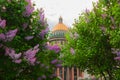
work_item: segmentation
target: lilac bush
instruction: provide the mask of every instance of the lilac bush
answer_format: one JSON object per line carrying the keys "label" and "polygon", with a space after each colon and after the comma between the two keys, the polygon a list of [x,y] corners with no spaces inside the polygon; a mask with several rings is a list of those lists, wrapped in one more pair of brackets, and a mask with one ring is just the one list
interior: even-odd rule
{"label": "lilac bush", "polygon": [[[52,49],[46,48],[47,38],[47,34],[49,31],[48,25],[45,18],[43,9],[40,9],[34,10],[34,7],[30,0],[0,0],[0,66],[0,79],[3,80],[35,80],[44,79],[51,80],[51,75],[53,74],[57,64],[60,64],[59,61],[54,64],[51,63],[51,61],[58,58],[59,54],[55,54],[60,52],[60,49],[57,45],[56,47]],[[52,76],[52,80],[54,80],[56,77],[57,76]]]}

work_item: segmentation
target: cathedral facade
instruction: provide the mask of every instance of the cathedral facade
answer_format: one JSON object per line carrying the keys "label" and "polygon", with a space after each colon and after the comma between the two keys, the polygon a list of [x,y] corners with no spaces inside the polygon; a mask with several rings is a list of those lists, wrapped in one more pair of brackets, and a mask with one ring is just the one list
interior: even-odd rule
{"label": "cathedral facade", "polygon": [[[69,29],[63,22],[62,16],[61,18],[60,16],[58,24],[55,25],[51,31],[51,35],[49,37],[49,42],[51,45],[55,44],[59,45],[63,45],[63,47],[66,42],[67,42],[65,38],[65,34],[69,31]],[[64,66],[60,68],[57,68],[55,72],[58,78],[60,78],[62,80],[79,80],[84,78],[84,73],[79,70],[81,69],[74,67],[66,67]]]}

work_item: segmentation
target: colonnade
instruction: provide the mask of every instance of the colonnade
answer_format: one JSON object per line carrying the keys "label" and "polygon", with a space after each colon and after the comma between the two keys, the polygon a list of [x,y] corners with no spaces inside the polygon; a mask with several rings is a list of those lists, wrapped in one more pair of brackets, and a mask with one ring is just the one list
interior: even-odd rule
{"label": "colonnade", "polygon": [[56,75],[60,78],[62,79],[60,80],[79,80],[80,76],[82,79],[84,77],[84,73],[80,71],[80,69],[79,68],[71,67],[72,68],[67,67],[63,67],[61,68],[57,68],[56,71]]}

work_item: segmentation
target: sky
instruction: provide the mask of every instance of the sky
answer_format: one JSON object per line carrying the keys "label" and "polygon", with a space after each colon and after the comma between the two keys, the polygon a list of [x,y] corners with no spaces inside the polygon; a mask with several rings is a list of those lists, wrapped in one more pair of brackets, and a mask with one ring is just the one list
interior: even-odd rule
{"label": "sky", "polygon": [[37,5],[34,7],[39,8],[37,9],[43,8],[45,13],[45,17],[47,18],[48,24],[50,28],[53,28],[58,22],[59,17],[62,16],[63,20],[63,23],[69,27],[72,27],[73,22],[74,24],[74,19],[78,19],[79,15],[83,12],[85,12],[86,8],[91,10],[93,8],[92,3],[92,2],[96,2],[99,0],[31,0]]}

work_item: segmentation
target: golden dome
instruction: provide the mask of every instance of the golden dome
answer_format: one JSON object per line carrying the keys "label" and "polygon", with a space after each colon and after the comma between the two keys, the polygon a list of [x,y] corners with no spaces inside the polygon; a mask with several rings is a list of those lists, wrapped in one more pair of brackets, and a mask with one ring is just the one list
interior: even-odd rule
{"label": "golden dome", "polygon": [[68,28],[62,23],[58,23],[52,30],[52,31],[63,30],[68,31]]}
{"label": "golden dome", "polygon": [[68,31],[68,27],[64,24],[63,25],[62,18],[61,16],[59,19],[59,23],[53,27],[52,32],[60,30]]}

